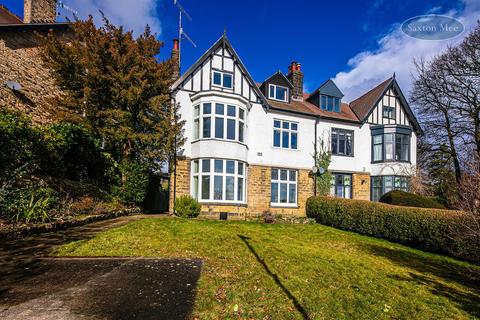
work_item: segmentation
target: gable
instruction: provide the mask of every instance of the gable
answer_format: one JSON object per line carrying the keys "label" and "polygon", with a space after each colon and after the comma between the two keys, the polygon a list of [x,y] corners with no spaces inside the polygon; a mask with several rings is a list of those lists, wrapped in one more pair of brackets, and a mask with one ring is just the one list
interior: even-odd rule
{"label": "gable", "polygon": [[[266,104],[260,91],[246,69],[225,35],[218,40],[172,85],[171,91],[182,90],[194,93],[205,91],[218,91],[240,95],[252,103],[258,103],[262,102]],[[232,84],[231,88],[213,84],[213,76],[216,71],[222,74],[227,74],[230,79]]]}
{"label": "gable", "polygon": [[320,86],[318,90],[320,94],[325,95],[341,98],[344,96],[344,95],[336,85],[333,81],[334,80],[329,79],[321,86]]}
{"label": "gable", "polygon": [[260,91],[264,94],[264,96],[268,98],[268,94],[269,86],[270,84],[285,87],[289,89],[289,95],[288,99],[290,100],[290,98],[292,91],[293,86],[292,84],[286,77],[282,72],[278,71],[277,72],[265,80],[260,87]]}

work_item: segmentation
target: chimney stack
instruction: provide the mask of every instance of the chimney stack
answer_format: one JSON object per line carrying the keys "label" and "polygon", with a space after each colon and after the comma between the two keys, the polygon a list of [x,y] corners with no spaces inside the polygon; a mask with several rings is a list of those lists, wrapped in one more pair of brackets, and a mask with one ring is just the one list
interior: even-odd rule
{"label": "chimney stack", "polygon": [[179,40],[177,39],[173,39],[173,47],[171,53],[171,60],[174,61],[174,70],[173,74],[174,80],[178,79],[180,75],[180,69],[179,54],[180,56],[179,47]]}
{"label": "chimney stack", "polygon": [[24,0],[24,23],[54,23],[56,20],[56,0]]}
{"label": "chimney stack", "polygon": [[287,79],[292,83],[293,87],[292,97],[293,99],[303,101],[303,73],[301,70],[301,64],[293,60],[288,68],[289,71],[287,75]]}

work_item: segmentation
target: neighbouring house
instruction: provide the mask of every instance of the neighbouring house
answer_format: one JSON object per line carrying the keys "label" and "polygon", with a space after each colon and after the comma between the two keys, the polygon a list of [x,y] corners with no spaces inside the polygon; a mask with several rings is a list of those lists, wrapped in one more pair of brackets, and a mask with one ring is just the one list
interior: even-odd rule
{"label": "neighbouring house", "polygon": [[0,107],[4,107],[19,110],[30,116],[35,123],[51,123],[56,113],[60,112],[58,106],[52,104],[54,98],[62,93],[56,84],[49,70],[43,66],[39,51],[40,44],[38,34],[45,34],[50,31],[54,32],[58,37],[68,37],[70,28],[68,23],[56,23],[56,0],[24,0],[24,16],[23,20],[12,13],[4,6],[0,4]]}
{"label": "neighbouring house", "polygon": [[[331,79],[325,81],[312,93],[303,92],[303,73],[300,63],[291,62],[286,75],[278,70],[260,84],[256,83],[225,35],[218,40],[172,85],[172,98],[180,107],[181,118],[185,121],[185,136],[187,140],[176,166],[170,199],[187,193],[202,203],[202,214],[214,217],[225,211],[231,217],[243,218],[247,215],[259,215],[266,211],[284,215],[304,215],[306,199],[314,194],[312,168],[314,164],[315,141],[321,137],[327,142],[333,157],[329,169],[333,175],[331,182],[331,195],[338,197],[377,201],[381,195],[393,189],[408,190],[409,177],[416,163],[416,139],[422,131],[394,76],[381,83],[350,103],[342,102],[343,93]],[[178,45],[175,41],[172,57],[178,55]]]}

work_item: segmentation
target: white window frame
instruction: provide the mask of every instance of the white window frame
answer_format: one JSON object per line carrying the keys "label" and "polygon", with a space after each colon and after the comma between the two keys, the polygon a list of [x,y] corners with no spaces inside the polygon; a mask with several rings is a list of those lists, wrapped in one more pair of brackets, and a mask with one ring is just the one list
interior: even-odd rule
{"label": "white window frame", "polygon": [[[193,160],[192,159],[191,172],[191,195],[201,203],[218,203],[241,204],[247,204],[247,164],[242,161],[230,159],[210,158],[198,158]],[[227,188],[226,183],[227,177],[233,177],[234,181],[234,200],[226,200],[226,190]],[[209,176],[210,181],[209,190],[209,199],[202,199],[202,176]],[[222,176],[222,199],[215,199],[214,190],[215,192],[215,176]],[[226,170],[227,161],[234,161],[234,173],[227,173]],[[238,191],[239,183],[239,179],[243,179],[243,189],[241,193],[243,200],[238,200],[239,190]],[[215,172],[215,160],[222,161],[222,172]],[[209,160],[209,172],[202,172],[204,161],[202,160]],[[243,171],[241,175],[239,172],[239,165],[243,164]],[[195,185],[195,178],[197,178],[197,185]]]}
{"label": "white window frame", "polygon": [[[298,207],[298,171],[294,169],[282,168],[271,168],[271,176],[270,189],[272,193],[272,188],[274,183],[278,185],[277,190],[277,198],[278,202],[272,202],[272,194],[270,196],[270,205],[273,207]],[[287,202],[285,203],[280,202],[281,187],[279,186],[282,184],[287,184]],[[294,202],[290,202],[291,198],[290,191],[290,185],[295,185],[295,193],[294,198],[295,196]],[[287,173],[287,180],[281,180],[281,171],[286,169]],[[277,172],[277,179],[273,179],[273,172],[275,169]],[[292,171],[296,177],[294,181],[290,179]]]}
{"label": "white window frame", "polygon": [[[288,102],[289,92],[289,88],[287,87],[282,86],[273,84],[269,84],[268,91],[268,95],[269,99],[270,99],[283,102]],[[285,100],[279,99],[277,99],[275,95],[276,93],[276,88],[278,87],[286,89],[285,94]],[[272,96],[270,95],[272,86],[274,89],[274,95]]]}
{"label": "white window frame", "polygon": [[[192,141],[207,139],[213,139],[225,141],[241,143],[242,144],[246,144],[246,124],[247,110],[244,108],[236,104],[226,103],[214,101],[207,101],[194,105],[192,136]],[[223,138],[219,138],[215,137],[216,118],[222,118],[224,122],[223,127]],[[235,120],[235,139],[227,139],[228,120]],[[204,118],[210,118],[210,137],[204,137],[203,132]],[[220,104],[224,106],[224,114],[220,115],[216,114],[216,104]],[[210,114],[204,114],[203,109],[205,104],[211,104],[211,110]],[[235,116],[228,116],[228,106],[235,106]],[[240,140],[240,124],[243,124],[243,141]],[[240,117],[241,109],[243,112],[243,119]],[[196,125],[198,122],[198,128]]]}
{"label": "white window frame", "polygon": [[[233,73],[216,70],[212,70],[212,76],[211,81],[212,86],[224,88],[233,90],[234,83],[233,74]],[[231,78],[231,87],[228,87],[224,85],[224,77],[225,75],[229,75]],[[220,80],[221,80],[221,84],[216,84],[214,83],[214,79],[215,73],[219,73],[221,75]]]}
{"label": "white window frame", "polygon": [[[299,123],[294,121],[286,120],[282,120],[274,117],[273,122],[273,137],[272,144],[273,148],[277,148],[287,150],[299,150]],[[288,147],[283,147],[283,132],[288,132],[289,142]],[[275,146],[275,131],[279,131],[280,133],[280,146]],[[296,148],[292,148],[292,133],[295,133],[297,138]],[[276,127],[275,128],[275,124],[276,120],[280,122],[280,128]],[[290,129],[292,128],[292,124],[296,124],[297,125],[297,129],[296,130]],[[289,123],[288,129],[283,127],[283,123]]]}

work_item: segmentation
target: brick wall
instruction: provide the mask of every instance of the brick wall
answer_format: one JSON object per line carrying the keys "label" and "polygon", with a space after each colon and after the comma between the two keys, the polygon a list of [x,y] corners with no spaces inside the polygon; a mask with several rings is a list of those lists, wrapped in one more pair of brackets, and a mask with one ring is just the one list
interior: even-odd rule
{"label": "brick wall", "polygon": [[[55,84],[52,76],[49,70],[43,67],[41,59],[39,56],[38,40],[33,32],[22,32],[0,32],[0,107],[5,107],[22,111],[26,114],[32,117],[33,123],[51,123],[53,118],[60,110],[51,102],[62,93]],[[15,81],[21,84],[22,88],[19,92],[14,92],[5,86],[5,82],[9,80]]]}
{"label": "brick wall", "polygon": [[362,200],[370,200],[370,175],[366,173],[356,173],[352,175],[353,197],[353,199]]}

